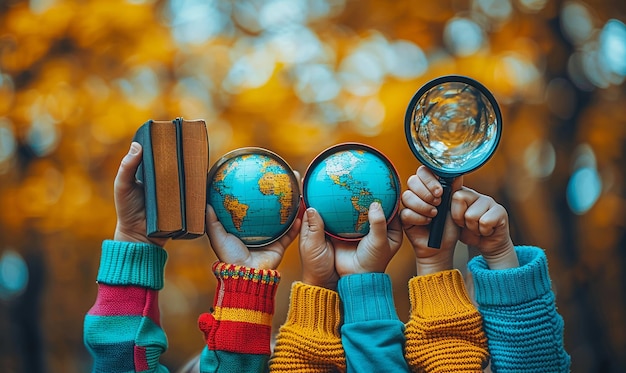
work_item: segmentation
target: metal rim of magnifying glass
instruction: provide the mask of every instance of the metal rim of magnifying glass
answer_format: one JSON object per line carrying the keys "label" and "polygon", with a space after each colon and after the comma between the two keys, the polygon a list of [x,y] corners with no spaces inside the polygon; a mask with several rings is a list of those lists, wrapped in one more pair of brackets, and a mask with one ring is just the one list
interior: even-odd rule
{"label": "metal rim of magnifying glass", "polygon": [[[447,75],[433,79],[422,86],[414,95],[410,101],[405,116],[405,135],[409,146],[412,152],[422,164],[432,169],[435,174],[441,177],[452,178],[471,172],[480,167],[492,157],[500,141],[502,128],[502,115],[498,104],[493,94],[482,84],[476,80],[463,75]],[[479,90],[487,99],[492,106],[496,117],[496,122],[497,130],[495,136],[495,140],[489,153],[483,160],[472,167],[461,172],[454,172],[437,169],[430,167],[431,163],[426,160],[418,151],[413,142],[411,131],[413,111],[417,103],[424,94],[437,85],[444,83],[450,83],[453,82],[458,82],[467,84]]]}

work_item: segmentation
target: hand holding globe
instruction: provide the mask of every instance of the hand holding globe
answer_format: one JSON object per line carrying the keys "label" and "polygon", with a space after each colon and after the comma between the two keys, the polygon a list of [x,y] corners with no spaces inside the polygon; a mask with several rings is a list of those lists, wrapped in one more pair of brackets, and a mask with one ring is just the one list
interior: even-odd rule
{"label": "hand holding globe", "polygon": [[[267,245],[277,240],[288,231],[297,217],[300,201],[300,190],[298,186],[298,178],[290,166],[278,155],[266,149],[255,147],[247,147],[229,152],[216,162],[209,172],[207,194],[207,200],[214,210],[217,219],[228,233],[235,235],[250,249]],[[303,202],[306,207],[314,207],[323,219],[326,233],[339,240],[358,241],[369,232],[368,210],[373,202],[378,202],[388,223],[393,219],[399,209],[400,185],[399,176],[392,163],[379,151],[367,145],[358,143],[342,143],[329,148],[318,155],[309,166],[303,180]]]}
{"label": "hand holding globe", "polygon": [[296,174],[288,164],[278,155],[266,149],[255,147],[235,149],[225,155],[213,165],[208,175],[207,200],[212,207],[217,218],[227,232],[234,235],[250,248],[265,246],[280,239],[289,229],[296,219],[300,203],[300,191]]}
{"label": "hand holding globe", "polygon": [[358,143],[342,143],[329,148],[318,155],[309,166],[303,179],[303,200],[306,207],[314,207],[320,214],[324,222],[326,233],[335,238],[343,240],[361,240],[369,231],[368,212],[371,204],[378,201],[389,224],[399,209],[400,187],[399,176],[392,163],[379,151],[367,145]]}

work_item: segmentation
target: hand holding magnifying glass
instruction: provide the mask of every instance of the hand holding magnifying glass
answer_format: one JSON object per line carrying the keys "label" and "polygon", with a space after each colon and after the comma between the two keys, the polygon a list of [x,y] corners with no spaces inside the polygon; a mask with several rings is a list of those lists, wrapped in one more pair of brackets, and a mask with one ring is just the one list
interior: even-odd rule
{"label": "hand holding magnifying glass", "polygon": [[440,248],[446,218],[450,205],[452,183],[456,177],[472,171],[483,165],[494,153],[500,140],[502,119],[499,107],[492,93],[476,80],[464,76],[450,75],[437,78],[427,83],[418,90],[409,103],[405,117],[405,133],[410,149],[420,162],[432,170],[439,178],[443,188],[442,203],[437,207],[438,212],[431,224],[428,246],[434,248]]}

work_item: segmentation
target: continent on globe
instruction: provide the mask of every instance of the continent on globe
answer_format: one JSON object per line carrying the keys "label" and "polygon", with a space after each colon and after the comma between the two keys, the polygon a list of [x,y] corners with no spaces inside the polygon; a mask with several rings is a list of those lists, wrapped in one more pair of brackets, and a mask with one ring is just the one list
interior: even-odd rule
{"label": "continent on globe", "polygon": [[368,210],[372,202],[380,202],[388,222],[394,217],[398,210],[400,194],[400,183],[397,171],[387,157],[377,150],[367,145],[358,143],[342,143],[327,149],[318,155],[308,167],[303,180],[303,198],[305,206],[315,208],[320,214],[324,222],[326,233],[334,237],[346,240],[359,240],[369,232]]}
{"label": "continent on globe", "polygon": [[297,177],[286,161],[276,154],[264,148],[249,147],[233,150],[225,155],[213,165],[208,175],[207,199],[227,232],[236,236],[249,247],[260,247],[276,241],[285,234],[295,221],[300,201],[300,195]]}
{"label": "continent on globe", "polygon": [[289,174],[281,172],[265,172],[259,180],[259,188],[262,193],[266,195],[277,195],[280,206],[280,220],[281,224],[285,224],[288,221],[293,210],[292,201],[294,195],[293,186],[291,182]]}
{"label": "continent on globe", "polygon": [[235,227],[238,231],[242,230],[243,219],[246,217],[249,206],[238,201],[236,197],[232,195],[227,194],[223,196],[223,206],[231,215],[232,222]]}

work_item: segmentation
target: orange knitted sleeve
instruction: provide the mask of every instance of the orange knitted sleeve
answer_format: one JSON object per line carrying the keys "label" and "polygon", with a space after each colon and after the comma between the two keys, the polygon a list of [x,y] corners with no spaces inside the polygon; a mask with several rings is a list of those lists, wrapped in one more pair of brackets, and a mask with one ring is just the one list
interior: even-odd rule
{"label": "orange knitted sleeve", "polygon": [[461,273],[457,270],[449,270],[430,275],[416,276],[409,281],[409,291],[411,306],[411,314],[405,330],[406,342],[405,357],[413,372],[482,372],[489,359],[486,336],[482,328],[482,317],[469,299]]}
{"label": "orange knitted sleeve", "polygon": [[340,316],[340,303],[338,293],[321,287],[312,286],[296,281],[292,286],[288,313],[285,323],[280,327],[277,337],[274,353],[270,360],[270,372],[301,372],[305,373],[324,372],[344,372],[346,368],[345,356],[339,332]]}

